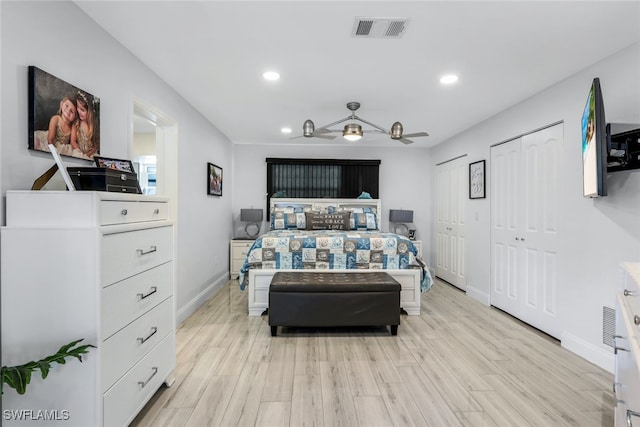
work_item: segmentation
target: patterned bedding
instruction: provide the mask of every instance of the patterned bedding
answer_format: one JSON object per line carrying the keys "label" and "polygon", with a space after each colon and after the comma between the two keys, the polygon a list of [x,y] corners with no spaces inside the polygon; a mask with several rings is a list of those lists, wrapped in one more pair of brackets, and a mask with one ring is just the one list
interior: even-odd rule
{"label": "patterned bedding", "polygon": [[272,230],[258,237],[252,246],[240,270],[239,279],[241,289],[245,289],[248,282],[248,270],[253,269],[388,269],[392,270],[416,268],[422,270],[421,283],[421,291],[425,292],[431,287],[432,279],[423,261],[417,257],[417,250],[414,244],[406,238],[396,234],[376,231],[296,230]]}

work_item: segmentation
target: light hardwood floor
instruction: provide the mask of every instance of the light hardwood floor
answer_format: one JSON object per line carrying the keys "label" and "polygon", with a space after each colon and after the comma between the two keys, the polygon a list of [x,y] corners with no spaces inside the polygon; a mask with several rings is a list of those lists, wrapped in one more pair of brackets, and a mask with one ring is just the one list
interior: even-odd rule
{"label": "light hardwood floor", "polygon": [[322,329],[280,328],[277,337],[271,337],[267,317],[247,317],[247,293],[240,291],[236,280],[229,283],[180,326],[177,332],[177,363],[174,386],[161,388],[132,424],[136,426],[398,426],[402,425],[431,426],[613,426],[613,375],[560,347],[557,342],[499,311],[482,305],[446,283],[438,281],[431,290],[422,295],[422,316],[403,316],[396,337],[381,328]]}

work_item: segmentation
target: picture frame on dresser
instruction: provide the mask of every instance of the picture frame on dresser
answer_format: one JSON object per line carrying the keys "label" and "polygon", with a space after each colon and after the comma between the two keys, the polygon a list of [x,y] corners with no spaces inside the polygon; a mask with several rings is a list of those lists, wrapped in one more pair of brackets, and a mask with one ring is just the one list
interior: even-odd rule
{"label": "picture frame on dresser", "polygon": [[207,194],[215,196],[222,196],[223,180],[223,169],[215,164],[209,162],[207,165]]}
{"label": "picture frame on dresser", "polygon": [[130,160],[110,158],[98,156],[94,156],[94,161],[97,167],[102,167],[111,169],[123,172],[135,173],[135,169],[132,161]]}
{"label": "picture frame on dresser", "polygon": [[[100,154],[100,99],[87,91],[79,88],[35,66],[28,66],[28,149],[43,152],[49,152],[48,145],[53,145],[60,155],[92,161],[94,156]],[[68,125],[68,121],[75,122],[79,119],[83,121],[78,126]],[[83,129],[78,133],[79,128]]]}

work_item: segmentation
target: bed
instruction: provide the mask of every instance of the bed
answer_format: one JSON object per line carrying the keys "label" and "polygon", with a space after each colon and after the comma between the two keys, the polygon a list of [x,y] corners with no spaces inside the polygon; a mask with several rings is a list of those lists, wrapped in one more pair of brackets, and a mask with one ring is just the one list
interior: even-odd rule
{"label": "bed", "polygon": [[380,231],[381,204],[379,199],[294,199],[272,198],[270,204],[270,230],[257,238],[250,249],[240,270],[239,281],[241,289],[248,290],[248,311],[250,316],[260,316],[268,307],[268,291],[272,276],[279,271],[294,271],[305,269],[345,273],[385,271],[401,284],[401,307],[409,315],[420,315],[420,294],[430,288],[432,280],[429,270],[419,257],[417,247],[405,236]]}

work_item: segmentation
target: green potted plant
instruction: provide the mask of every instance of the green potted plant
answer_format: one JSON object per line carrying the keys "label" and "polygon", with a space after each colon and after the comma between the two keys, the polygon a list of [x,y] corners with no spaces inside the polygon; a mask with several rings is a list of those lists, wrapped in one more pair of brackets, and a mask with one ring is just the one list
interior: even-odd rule
{"label": "green potted plant", "polygon": [[90,345],[77,345],[84,339],[79,339],[63,346],[54,354],[37,361],[31,361],[25,364],[11,367],[3,366],[0,369],[2,380],[0,383],[0,394],[4,394],[3,387],[4,383],[16,390],[18,394],[25,394],[27,385],[30,383],[32,373],[38,369],[41,373],[42,379],[46,378],[50,370],[53,363],[64,364],[66,363],[65,359],[69,357],[75,357],[82,363],[82,355],[88,353],[88,349],[96,346]]}

